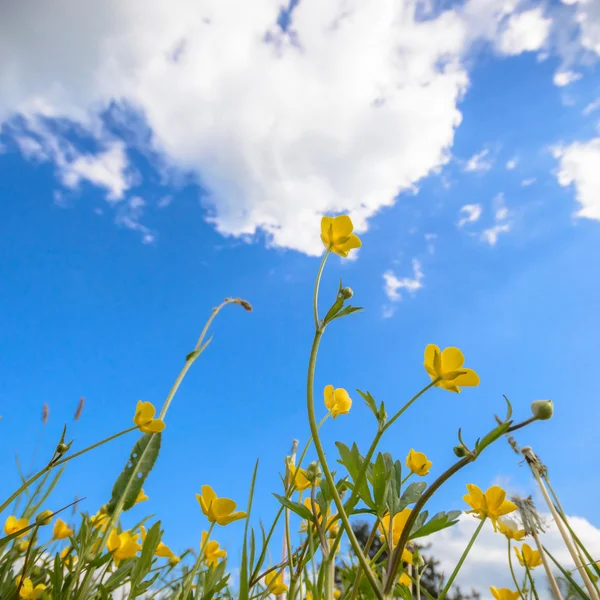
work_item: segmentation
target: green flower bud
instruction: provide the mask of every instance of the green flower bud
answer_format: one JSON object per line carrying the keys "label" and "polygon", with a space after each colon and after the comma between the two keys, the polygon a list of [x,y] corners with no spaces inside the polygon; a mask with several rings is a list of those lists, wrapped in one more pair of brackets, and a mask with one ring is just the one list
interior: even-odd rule
{"label": "green flower bud", "polygon": [[352,288],[348,287],[344,287],[341,291],[341,293],[342,297],[346,300],[351,299],[353,295],[353,291]]}
{"label": "green flower bud", "polygon": [[57,445],[56,452],[57,454],[62,455],[68,451],[68,446],[62,442]]}
{"label": "green flower bud", "polygon": [[36,524],[40,525],[42,526],[47,525],[51,522],[53,513],[49,510],[45,510],[41,512],[36,516]]}
{"label": "green flower bud", "polygon": [[15,544],[15,547],[19,553],[25,553],[27,550],[30,542],[23,540],[19,541]]}
{"label": "green flower bud", "polygon": [[543,420],[548,420],[553,416],[554,408],[552,400],[536,400],[531,405],[531,410],[533,415],[536,419]]}
{"label": "green flower bud", "polygon": [[36,565],[32,567],[31,572],[31,576],[34,578],[38,578],[44,574],[44,570],[40,567]]}
{"label": "green flower bud", "polygon": [[317,483],[322,474],[319,466],[317,462],[313,460],[308,466],[306,470],[306,476],[308,480],[312,483]]}
{"label": "green flower bud", "polygon": [[460,445],[453,447],[453,451],[456,456],[460,458],[466,456],[466,451],[464,447]]}

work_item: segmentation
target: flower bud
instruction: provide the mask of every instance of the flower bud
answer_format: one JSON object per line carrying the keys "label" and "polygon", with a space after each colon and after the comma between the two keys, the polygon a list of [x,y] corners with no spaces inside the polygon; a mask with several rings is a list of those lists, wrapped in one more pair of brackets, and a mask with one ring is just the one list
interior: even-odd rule
{"label": "flower bud", "polygon": [[174,567],[179,563],[181,559],[179,557],[175,556],[174,556],[170,558],[168,562],[169,566]]}
{"label": "flower bud", "polygon": [[461,458],[465,456],[466,456],[466,451],[464,447],[460,445],[456,445],[453,449],[454,454],[458,457]]}
{"label": "flower bud", "polygon": [[53,513],[49,510],[45,510],[41,512],[36,516],[36,524],[42,526],[47,525],[51,522]]}
{"label": "flower bud", "polygon": [[353,295],[353,291],[352,288],[348,287],[344,287],[341,291],[341,296],[342,294],[343,299],[347,300],[351,299]]}
{"label": "flower bud", "polygon": [[313,460],[308,466],[306,470],[306,476],[308,480],[312,483],[317,483],[321,475],[321,471],[319,466],[317,462]]}
{"label": "flower bud", "polygon": [[44,574],[44,570],[40,567],[36,565],[34,565],[31,570],[31,576],[34,578],[38,578]]}
{"label": "flower bud", "polygon": [[27,550],[30,542],[23,540],[19,541],[15,544],[15,547],[19,553],[25,553]]}
{"label": "flower bud", "polygon": [[66,453],[68,450],[68,446],[62,442],[57,445],[56,452],[58,455],[62,455]]}
{"label": "flower bud", "polygon": [[548,420],[553,416],[554,408],[552,400],[536,400],[531,405],[531,410],[534,417],[539,420]]}
{"label": "flower bud", "polygon": [[415,550],[413,554],[413,564],[417,569],[423,566],[425,563],[424,559],[420,554],[418,550]]}

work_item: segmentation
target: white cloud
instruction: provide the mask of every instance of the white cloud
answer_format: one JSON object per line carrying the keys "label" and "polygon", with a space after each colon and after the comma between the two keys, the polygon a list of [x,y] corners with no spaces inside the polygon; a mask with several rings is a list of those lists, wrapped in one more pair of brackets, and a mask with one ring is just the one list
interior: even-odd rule
{"label": "white cloud", "polygon": [[553,153],[559,162],[559,168],[557,174],[558,181],[561,186],[568,186],[572,184],[575,186],[577,200],[581,207],[576,213],[577,217],[600,220],[600,138],[596,138],[586,142],[577,142],[568,146],[556,148]]}
{"label": "white cloud", "polygon": [[582,114],[584,115],[588,115],[596,110],[600,108],[600,98],[599,98],[595,101],[590,103],[583,109]]}
{"label": "white cloud", "polygon": [[550,31],[552,23],[551,19],[544,16],[542,9],[539,6],[530,10],[511,15],[507,20],[505,25],[496,44],[498,50],[507,55],[517,55],[529,51],[536,51],[541,49],[545,43]]}
{"label": "white cloud", "polygon": [[[422,282],[424,277],[419,259],[412,259],[412,268],[413,272],[412,277],[399,278],[390,270],[384,273],[383,277],[385,282],[384,289],[389,300],[393,303],[399,302],[402,298],[401,290],[408,292],[411,296],[424,286]],[[392,305],[387,305],[383,307],[382,318],[390,318],[394,313],[396,308]]]}
{"label": "white cloud", "polygon": [[509,216],[509,211],[505,203],[504,194],[500,193],[493,198],[492,203],[494,210],[494,224],[490,227],[483,230],[480,236],[481,241],[485,242],[491,246],[495,246],[500,235],[511,231],[512,227],[512,223],[507,220]]}
{"label": "white cloud", "polygon": [[[515,588],[508,567],[506,538],[495,532],[489,523],[484,526],[455,582],[465,592],[475,589],[481,593],[483,600],[492,599],[488,586]],[[431,554],[441,563],[440,568],[448,576],[453,570],[479,522],[470,515],[463,515],[457,525],[432,535],[428,540],[432,542]],[[559,562],[568,568],[574,568],[572,560],[559,532],[548,514],[542,516],[548,525],[547,531],[541,534],[542,542]],[[573,529],[592,555],[600,555],[600,530],[585,519],[577,516],[570,516],[569,521]],[[534,571],[541,600],[550,600],[551,596],[547,588],[543,566]],[[518,572],[517,578],[522,578],[522,570],[513,554],[513,566]],[[533,546],[532,540],[526,542]]]}
{"label": "white cloud", "polygon": [[553,81],[554,84],[559,87],[563,87],[568,85],[582,78],[582,74],[571,71],[559,71],[554,74]]}
{"label": "white cloud", "polygon": [[485,172],[491,169],[492,165],[492,161],[486,158],[489,154],[489,149],[485,149],[480,152],[475,154],[469,159],[467,161],[464,167],[464,172]]}
{"label": "white cloud", "polygon": [[521,181],[521,185],[525,187],[529,186],[535,183],[537,178],[533,177],[532,178],[528,178]]}
{"label": "white cloud", "polygon": [[165,208],[169,206],[173,201],[175,196],[171,195],[166,195],[162,197],[161,197],[158,202],[157,204],[158,208]]}
{"label": "white cloud", "polygon": [[458,227],[461,228],[468,223],[473,223],[478,221],[482,213],[482,206],[479,204],[469,204],[461,207],[459,212],[465,216],[460,218],[457,224]]}
{"label": "white cloud", "polygon": [[116,224],[131,230],[140,232],[142,236],[142,242],[149,245],[155,241],[155,235],[149,228],[140,222],[146,203],[141,197],[135,196],[120,204],[117,210],[115,220]]}
{"label": "white cloud", "polygon": [[425,240],[427,244],[427,250],[430,255],[433,255],[435,252],[435,240],[437,239],[438,235],[434,233],[426,233],[424,236]]}
{"label": "white cloud", "polygon": [[518,163],[518,159],[516,157],[507,161],[506,165],[505,165],[507,170],[514,170],[516,167]]}
{"label": "white cloud", "polygon": [[600,56],[600,4],[592,0],[574,0],[568,3],[576,7],[575,20],[580,28],[580,43],[586,49]]}
{"label": "white cloud", "polygon": [[505,223],[501,224],[497,224],[491,227],[484,230],[481,234],[481,240],[487,243],[491,246],[494,246],[497,242],[500,234],[510,232],[511,228],[510,223]]}

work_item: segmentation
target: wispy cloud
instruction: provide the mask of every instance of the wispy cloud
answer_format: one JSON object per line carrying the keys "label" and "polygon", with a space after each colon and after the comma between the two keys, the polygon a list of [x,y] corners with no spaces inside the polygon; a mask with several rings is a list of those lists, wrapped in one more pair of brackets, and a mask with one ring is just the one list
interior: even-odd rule
{"label": "wispy cloud", "polygon": [[537,179],[534,177],[530,178],[528,178],[521,181],[521,185],[525,187],[529,186],[535,183]]}
{"label": "wispy cloud", "polygon": [[461,207],[459,212],[462,216],[457,223],[457,227],[461,228],[469,223],[474,223],[478,221],[481,216],[482,212],[482,206],[479,204],[469,204]]}
{"label": "wispy cloud", "polygon": [[[412,276],[400,278],[396,276],[394,272],[390,270],[383,274],[384,282],[384,289],[389,302],[396,303],[402,300],[402,292],[406,292],[413,296],[417,291],[423,287],[423,280],[424,276],[421,264],[419,260],[415,258],[412,261]],[[389,318],[395,313],[395,307],[386,304],[383,309],[383,318]]]}
{"label": "wispy cloud", "polygon": [[492,201],[494,208],[494,224],[490,227],[484,230],[481,234],[480,239],[491,246],[495,246],[500,235],[511,231],[512,223],[507,220],[509,216],[509,211],[505,203],[504,197],[504,193],[498,193]]}
{"label": "wispy cloud", "polygon": [[489,149],[483,149],[483,150],[475,154],[467,160],[463,169],[466,172],[486,172],[492,168],[492,161],[488,158],[489,154]]}
{"label": "wispy cloud", "polygon": [[513,157],[513,158],[507,161],[505,166],[507,170],[514,170],[516,167],[518,163],[518,159],[515,157]]}
{"label": "wispy cloud", "polygon": [[120,204],[115,217],[115,223],[120,226],[139,232],[142,236],[142,242],[149,245],[155,241],[155,235],[149,227],[141,223],[140,219],[142,218],[145,205],[145,201],[140,196],[135,196]]}
{"label": "wispy cloud", "polygon": [[582,74],[572,71],[559,71],[554,74],[553,79],[553,83],[558,87],[564,87],[582,78]]}

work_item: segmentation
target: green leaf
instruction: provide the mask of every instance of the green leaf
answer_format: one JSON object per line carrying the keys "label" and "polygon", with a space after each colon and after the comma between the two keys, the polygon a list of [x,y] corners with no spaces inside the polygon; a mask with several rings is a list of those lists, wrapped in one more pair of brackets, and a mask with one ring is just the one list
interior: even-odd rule
{"label": "green leaf", "polygon": [[480,453],[489,445],[504,434],[510,427],[512,425],[512,421],[507,421],[494,429],[484,436],[481,440],[477,440],[475,448],[476,452]]}
{"label": "green leaf", "polygon": [[108,504],[108,511],[111,515],[121,501],[122,503],[122,511],[126,511],[132,508],[143,485],[148,475],[154,466],[159,453],[162,436],[160,432],[151,434],[144,434],[136,443],[131,453],[129,461],[115,483],[112,492],[112,497]]}
{"label": "green leaf", "polygon": [[341,318],[349,315],[363,310],[363,307],[359,307],[347,306],[341,310],[336,314],[332,317],[330,318],[328,322],[330,322],[338,318]]}
{"label": "green leaf", "polygon": [[150,571],[156,550],[161,540],[162,534],[160,527],[160,521],[158,521],[149,530],[144,541],[140,557],[136,562],[131,575],[131,587],[135,595],[141,595],[144,591],[140,585],[143,580]]}
{"label": "green leaf", "polygon": [[393,474],[393,469],[389,471],[386,467],[386,463],[383,454],[379,453],[377,456],[372,470],[371,477],[375,507],[378,516],[382,516],[386,512],[387,506],[386,500],[387,494]]}
{"label": "green leaf", "polygon": [[[364,459],[359,453],[358,446],[354,443],[351,450],[341,442],[336,442],[341,459],[340,464],[344,465],[348,471],[353,482],[356,480],[361,469]],[[374,509],[375,505],[371,495],[367,480],[369,473],[367,470],[367,477],[363,478],[360,489],[356,491],[359,497],[369,508]],[[353,489],[352,485],[348,484],[348,486]]]}
{"label": "green leaf", "polygon": [[252,541],[250,565],[248,567],[248,554],[247,547],[248,531],[252,507],[254,491],[258,467],[259,462],[257,459],[255,466],[251,482],[246,513],[247,515],[245,522],[242,556],[240,571],[240,584],[238,594],[240,600],[247,600],[249,596],[249,582],[252,570],[252,564],[254,557],[254,533],[252,529]]}
{"label": "green leaf", "polygon": [[54,565],[51,577],[52,587],[52,594],[53,600],[61,600],[61,591],[63,580],[63,564],[60,557],[60,553],[56,553],[54,560]]}
{"label": "green leaf", "polygon": [[291,500],[283,496],[273,494],[283,506],[287,508],[302,518],[311,522],[314,522],[314,518],[313,514],[305,505]]}
{"label": "green leaf", "polygon": [[412,482],[408,487],[401,496],[399,506],[399,511],[403,510],[403,509],[409,505],[417,502],[427,486],[427,482]]}
{"label": "green leaf", "polygon": [[461,511],[451,511],[447,512],[440,512],[435,515],[424,525],[416,523],[408,539],[415,539],[420,537],[424,537],[441,530],[452,526],[456,524],[461,513]]}
{"label": "green leaf", "polygon": [[372,395],[368,392],[363,392],[357,389],[357,391],[361,396],[365,402],[365,403],[379,421],[379,415],[375,400]]}

